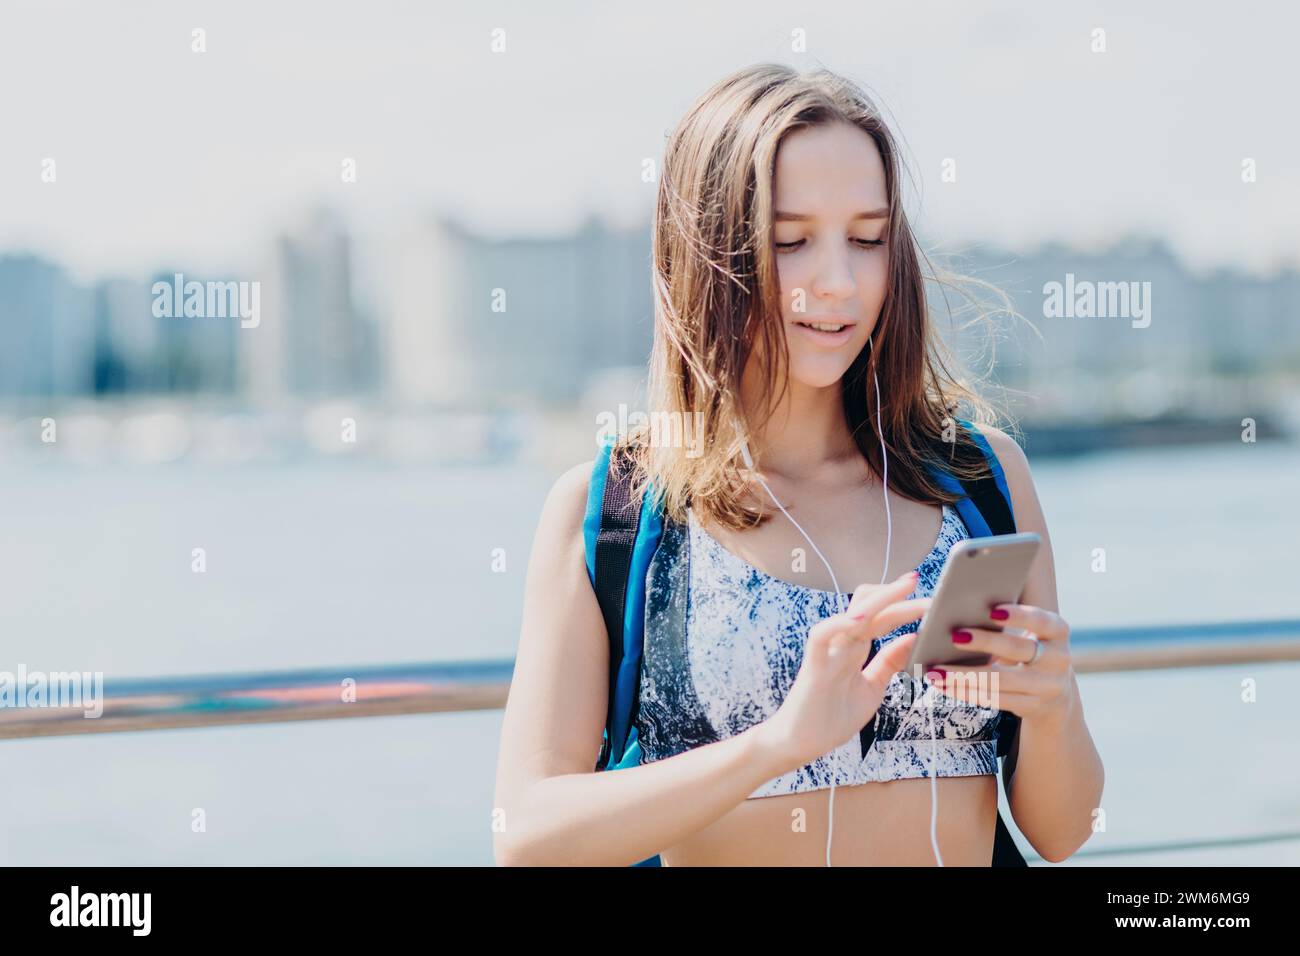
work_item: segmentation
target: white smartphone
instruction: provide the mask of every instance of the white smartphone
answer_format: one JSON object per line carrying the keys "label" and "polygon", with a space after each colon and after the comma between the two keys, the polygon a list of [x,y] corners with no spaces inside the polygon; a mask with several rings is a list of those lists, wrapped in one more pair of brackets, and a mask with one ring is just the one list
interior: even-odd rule
{"label": "white smartphone", "polygon": [[1019,603],[1031,565],[1041,544],[1041,536],[1032,532],[963,539],[950,550],[934,592],[931,606],[922,619],[907,667],[908,675],[919,673],[918,665],[945,664],[984,665],[990,661],[989,653],[967,650],[951,641],[953,629],[974,627],[1001,631],[1001,625],[988,616],[992,606],[1003,603]]}

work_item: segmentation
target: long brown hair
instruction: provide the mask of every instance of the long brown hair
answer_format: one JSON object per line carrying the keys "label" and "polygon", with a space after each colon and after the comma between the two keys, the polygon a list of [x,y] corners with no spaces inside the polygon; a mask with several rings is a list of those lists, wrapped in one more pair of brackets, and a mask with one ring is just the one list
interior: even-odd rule
{"label": "long brown hair", "polygon": [[772,398],[763,421],[770,418],[788,384],[788,359],[772,239],[773,176],[777,151],[784,136],[796,129],[836,122],[850,122],[873,137],[883,161],[889,198],[887,291],[872,338],[842,377],[843,406],[853,438],[875,475],[882,472],[875,422],[873,371],[879,376],[883,438],[888,449],[890,489],[914,501],[953,503],[957,497],[936,484],[926,465],[939,464],[955,477],[975,477],[983,471],[984,456],[954,420],[963,401],[972,424],[995,424],[993,406],[949,368],[955,361],[930,322],[919,247],[902,207],[899,152],[877,106],[855,83],[824,69],[806,75],[780,64],[760,64],[732,73],[703,94],[675,127],[665,147],[652,234],[655,325],[648,394],[651,414],[702,422],[703,453],[692,456],[681,442],[654,441],[646,424],[630,430],[624,450],[636,472],[634,498],[652,486],[667,519],[683,522],[688,504],[711,520],[735,529],[761,524],[772,513],[750,509],[741,502],[748,482],[740,471],[738,422],[750,429],[739,400],[741,376],[755,343],[762,342],[764,393]]}

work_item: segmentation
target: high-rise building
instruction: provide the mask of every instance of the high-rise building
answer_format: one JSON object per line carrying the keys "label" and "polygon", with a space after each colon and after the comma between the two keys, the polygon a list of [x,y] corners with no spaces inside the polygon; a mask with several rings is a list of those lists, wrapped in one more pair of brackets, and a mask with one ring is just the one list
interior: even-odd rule
{"label": "high-rise building", "polygon": [[580,395],[587,377],[599,369],[647,363],[651,341],[652,317],[648,229],[614,233],[590,219],[573,237],[493,239],[475,235],[443,219],[422,224],[404,240],[398,261],[395,302],[387,340],[392,392],[399,401],[464,403],[530,400],[572,400]]}
{"label": "high-rise building", "polygon": [[360,390],[373,381],[375,348],[373,325],[363,320],[354,304],[350,239],[340,219],[330,211],[320,207],[275,241],[269,260],[261,274],[245,277],[261,284],[261,317],[257,327],[235,329],[240,358],[240,381],[248,396],[258,400],[274,400],[285,396],[330,397]]}
{"label": "high-rise building", "polygon": [[94,323],[91,297],[87,290],[73,282],[61,268],[32,255],[0,256],[0,395],[71,395],[92,393],[94,386]]}

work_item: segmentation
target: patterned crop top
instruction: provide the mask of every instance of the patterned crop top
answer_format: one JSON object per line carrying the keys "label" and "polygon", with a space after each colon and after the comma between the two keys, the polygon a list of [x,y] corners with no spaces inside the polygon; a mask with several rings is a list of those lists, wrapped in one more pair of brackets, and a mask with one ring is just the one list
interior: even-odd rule
{"label": "patterned crop top", "polygon": [[[665,522],[663,539],[648,571],[643,661],[635,726],[643,764],[738,734],[774,714],[796,678],[810,627],[847,606],[850,595],[807,588],[772,577],[728,551],[688,512],[687,526]],[[914,679],[903,672],[894,675],[881,708],[857,737],[806,765],[769,780],[748,796],[754,798],[828,788],[833,774],[836,787],[928,775],[933,747],[937,749],[936,776],[996,774],[999,712],[932,692],[929,680],[920,679],[928,697],[924,703],[903,684]],[[956,510],[944,504],[940,533],[934,547],[918,567],[919,579],[912,597],[930,597],[950,548],[969,534]],[[917,629],[916,621],[872,641],[871,658],[888,642]]]}

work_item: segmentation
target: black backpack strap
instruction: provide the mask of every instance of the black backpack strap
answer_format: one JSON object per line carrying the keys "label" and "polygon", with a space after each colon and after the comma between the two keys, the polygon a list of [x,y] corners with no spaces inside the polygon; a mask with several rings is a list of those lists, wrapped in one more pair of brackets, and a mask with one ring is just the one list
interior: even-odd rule
{"label": "black backpack strap", "polygon": [[597,534],[594,562],[594,588],[606,627],[609,641],[609,694],[606,724],[606,734],[598,760],[597,769],[603,769],[615,757],[611,752],[610,734],[614,725],[616,702],[615,685],[624,654],[624,614],[629,572],[640,521],[640,509],[630,500],[633,474],[626,445],[615,445],[612,451],[603,494],[600,527]]}
{"label": "black backpack strap", "polygon": [[1016,527],[1009,503],[1003,495],[991,471],[976,479],[961,479],[962,487],[981,513],[993,535],[1016,534]]}

